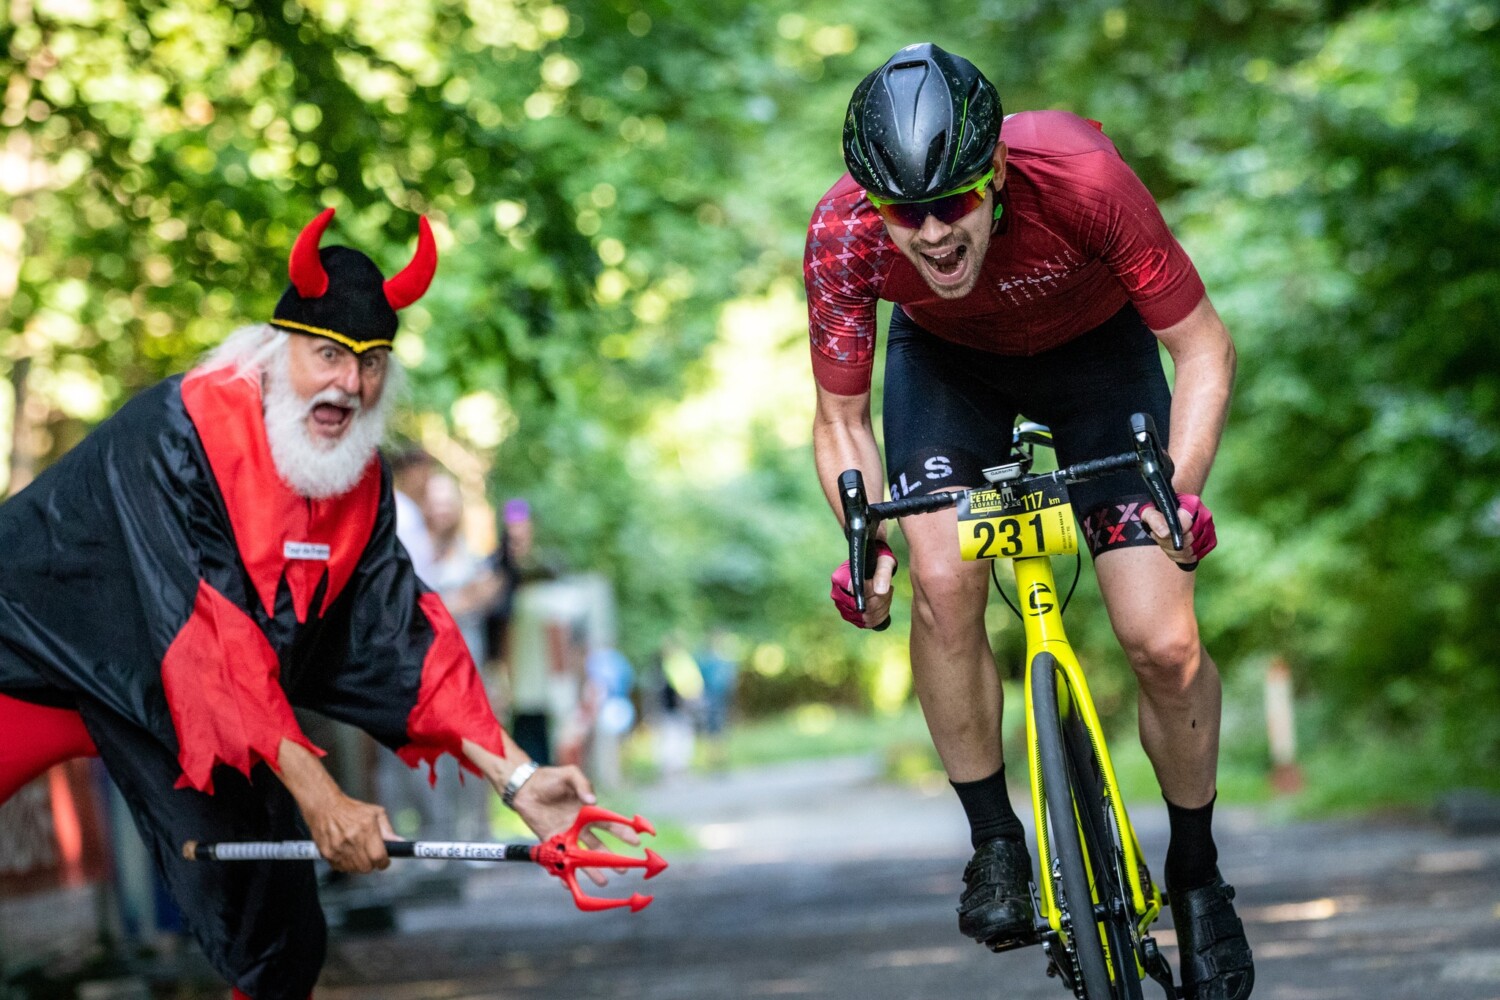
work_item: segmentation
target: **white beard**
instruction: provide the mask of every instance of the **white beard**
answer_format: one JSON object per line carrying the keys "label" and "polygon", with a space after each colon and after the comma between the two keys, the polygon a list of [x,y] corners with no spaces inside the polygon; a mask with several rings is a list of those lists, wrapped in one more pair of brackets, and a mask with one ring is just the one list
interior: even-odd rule
{"label": "white beard", "polygon": [[[264,417],[268,441],[276,469],[283,481],[300,495],[313,499],[325,499],[347,493],[360,479],[384,438],[390,405],[396,394],[389,375],[378,403],[371,409],[362,408],[359,398],[331,388],[323,390],[310,399],[302,399],[291,386],[288,374],[289,354],[283,350],[264,367]],[[306,422],[313,408],[324,402],[351,409],[350,426],[340,439],[330,442],[313,437]],[[390,375],[394,375],[395,363],[392,358]]]}

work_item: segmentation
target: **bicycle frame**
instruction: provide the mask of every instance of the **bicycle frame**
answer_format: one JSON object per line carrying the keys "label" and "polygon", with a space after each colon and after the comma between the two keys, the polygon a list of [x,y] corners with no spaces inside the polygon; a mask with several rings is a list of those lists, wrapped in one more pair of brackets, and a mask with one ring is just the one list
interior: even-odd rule
{"label": "bicycle frame", "polygon": [[1116,824],[1121,833],[1125,870],[1138,929],[1143,934],[1160,913],[1164,902],[1159,889],[1153,884],[1148,895],[1140,877],[1140,846],[1127,815],[1107,747],[1102,737],[1102,727],[1079,662],[1066,636],[1050,556],[1014,559],[1013,564],[1027,645],[1025,688],[1028,759],[1041,877],[1041,916],[1054,932],[1062,932],[1061,915],[1051,877],[1053,855],[1047,832],[1045,797],[1032,696],[1032,662],[1043,652],[1053,655],[1066,682],[1066,690],[1059,693],[1060,706],[1079,712],[1088,730]]}
{"label": "bicycle frame", "polygon": [[[1028,423],[1016,428],[1010,461],[982,471],[992,488],[932,493],[868,505],[861,474],[857,469],[844,470],[837,481],[854,582],[873,576],[874,558],[869,544],[880,521],[958,507],[959,525],[969,524],[973,534],[959,533],[965,560],[1011,557],[1027,644],[1026,692],[1029,771],[1041,874],[1034,935],[990,944],[996,951],[1043,942],[1058,971],[1060,958],[1051,948],[1055,942],[1077,960],[1079,937],[1086,956],[1098,956],[1094,935],[1079,929],[1102,922],[1109,926],[1099,940],[1107,967],[1093,957],[1073,969],[1090,985],[1068,984],[1098,994],[1104,973],[1118,981],[1123,955],[1110,962],[1110,949],[1130,946],[1138,978],[1152,977],[1171,998],[1178,996],[1171,969],[1147,931],[1163,909],[1164,897],[1143,867],[1138,839],[1126,812],[1100,723],[1082,668],[1066,636],[1050,556],[1076,550],[1067,495],[1051,488],[1133,469],[1142,477],[1158,510],[1165,512],[1173,548],[1182,550],[1185,536],[1177,519],[1171,466],[1149,414],[1137,413],[1130,420],[1135,452],[1088,460],[1050,472],[1030,475],[1032,444],[1051,445],[1050,430]],[[1078,859],[1070,846],[1061,858],[1049,834],[1046,771],[1068,784],[1067,796],[1055,796],[1051,813],[1058,824],[1076,823],[1079,846],[1094,845]],[[1040,661],[1051,675],[1062,677],[1055,704],[1044,687],[1039,698],[1059,718],[1040,728],[1033,680]],[[1065,882],[1070,912],[1064,914],[1054,879]],[[1098,774],[1078,775],[1079,758],[1091,759]],[[1105,839],[1119,842],[1119,855],[1098,852]],[[857,610],[865,611],[863,587],[851,588]],[[1117,893],[1109,870],[1118,863],[1120,887]],[[1122,941],[1119,935],[1132,926],[1137,942]],[[1107,813],[1093,795],[1109,799]],[[1178,568],[1190,572],[1196,564],[1177,563]],[[1018,502],[1015,492],[1022,487],[1029,490]],[[1140,998],[1137,985],[1124,994]],[[1078,746],[1080,725],[1087,747]],[[1090,797],[1079,799],[1079,783]],[[1065,749],[1069,732],[1075,749]]]}

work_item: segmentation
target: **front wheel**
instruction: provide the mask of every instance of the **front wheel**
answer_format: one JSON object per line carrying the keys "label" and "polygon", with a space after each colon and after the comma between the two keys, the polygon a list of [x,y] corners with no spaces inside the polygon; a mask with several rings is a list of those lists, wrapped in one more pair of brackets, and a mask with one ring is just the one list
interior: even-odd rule
{"label": "front wheel", "polygon": [[1142,1000],[1141,975],[1136,959],[1136,932],[1129,886],[1125,876],[1122,837],[1116,824],[1091,736],[1079,713],[1073,711],[1064,724],[1064,737],[1084,846],[1098,898],[1105,906],[1104,939],[1115,992],[1110,995],[1123,1000]]}
{"label": "front wheel", "polygon": [[1037,655],[1031,665],[1031,699],[1051,846],[1056,872],[1043,872],[1042,877],[1054,879],[1059,904],[1065,916],[1065,930],[1078,974],[1074,983],[1075,995],[1082,1000],[1116,1000],[1093,908],[1093,894],[1081,843],[1078,814],[1075,810],[1073,785],[1065,747],[1057,690],[1061,677],[1055,657],[1045,652]]}

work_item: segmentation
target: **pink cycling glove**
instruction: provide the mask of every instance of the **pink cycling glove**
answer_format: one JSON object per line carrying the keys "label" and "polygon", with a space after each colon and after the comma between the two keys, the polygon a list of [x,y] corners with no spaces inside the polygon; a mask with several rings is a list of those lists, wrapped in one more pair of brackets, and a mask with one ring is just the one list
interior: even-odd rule
{"label": "pink cycling glove", "polygon": [[[846,560],[833,573],[831,578],[832,586],[830,596],[844,619],[860,628],[872,627],[864,624],[863,615],[856,606],[852,585],[850,563]],[[876,564],[882,555],[890,555],[894,561],[894,553],[886,543],[877,540],[874,544],[874,548],[872,565]]]}
{"label": "pink cycling glove", "polygon": [[1194,517],[1191,529],[1193,535],[1192,552],[1195,558],[1200,561],[1216,547],[1217,540],[1212,513],[1197,494],[1180,494],[1178,498],[1179,507]]}

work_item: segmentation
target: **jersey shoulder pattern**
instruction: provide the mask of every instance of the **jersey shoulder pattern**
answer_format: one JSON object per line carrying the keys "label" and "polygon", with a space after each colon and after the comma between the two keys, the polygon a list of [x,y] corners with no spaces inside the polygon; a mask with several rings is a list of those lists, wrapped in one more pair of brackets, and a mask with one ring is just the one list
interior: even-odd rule
{"label": "jersey shoulder pattern", "polygon": [[869,388],[869,368],[874,358],[876,309],[893,266],[902,258],[886,234],[883,223],[860,186],[847,173],[819,201],[809,224],[804,256],[804,278],[806,286],[814,367],[821,383],[842,394],[856,394]]}

